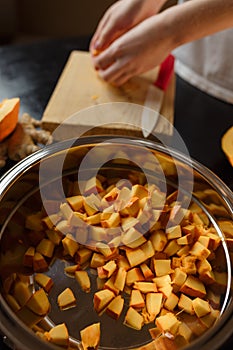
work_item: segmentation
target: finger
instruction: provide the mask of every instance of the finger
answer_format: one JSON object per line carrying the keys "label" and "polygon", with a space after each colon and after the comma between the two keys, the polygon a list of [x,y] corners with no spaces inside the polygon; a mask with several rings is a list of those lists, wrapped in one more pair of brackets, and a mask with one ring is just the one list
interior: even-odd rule
{"label": "finger", "polygon": [[121,84],[125,82],[132,76],[132,72],[130,71],[129,70],[127,64],[123,61],[126,61],[122,59],[118,59],[117,61],[106,69],[104,70],[99,70],[99,72],[98,72],[101,78],[102,78],[106,81],[116,86],[120,86]]}
{"label": "finger", "polygon": [[118,17],[120,17],[114,14],[115,9],[114,5],[113,7],[110,11],[105,14],[103,18],[100,22],[95,33],[92,41],[91,42],[91,48],[100,51],[105,49],[109,46],[118,38],[127,31],[127,29],[124,25],[123,27],[122,24]]}
{"label": "finger", "polygon": [[114,80],[112,83],[114,86],[119,87],[126,83],[127,82],[133,77],[127,72],[128,73],[124,73],[120,75],[120,76],[115,79]]}
{"label": "finger", "polygon": [[94,34],[91,40],[90,45],[90,49],[91,51],[97,49],[98,45],[98,40],[104,27],[107,25],[108,21],[110,21],[110,11],[107,10],[107,11],[104,15],[99,22]]}
{"label": "finger", "polygon": [[100,21],[100,22],[92,38],[90,43],[90,47],[92,50],[100,48],[99,47],[99,38],[101,35],[101,33],[105,25],[105,22],[108,20],[104,18]]}
{"label": "finger", "polygon": [[108,68],[110,66],[116,62],[116,56],[117,55],[113,54],[113,50],[110,48],[102,52],[98,55],[94,57],[93,58],[93,63],[95,68],[97,69],[104,70]]}
{"label": "finger", "polygon": [[117,23],[114,19],[113,12],[113,8],[110,8],[110,10],[106,12],[102,19],[100,21],[93,37],[90,45],[91,49],[100,50],[100,51],[105,49],[106,48],[115,40],[116,36],[116,32],[118,32]]}
{"label": "finger", "polygon": [[108,24],[104,27],[103,28],[101,32],[96,39],[94,46],[97,50],[103,50],[110,46],[114,41],[122,35],[125,31],[123,30],[118,29],[114,24],[113,20],[112,22],[106,23]]}

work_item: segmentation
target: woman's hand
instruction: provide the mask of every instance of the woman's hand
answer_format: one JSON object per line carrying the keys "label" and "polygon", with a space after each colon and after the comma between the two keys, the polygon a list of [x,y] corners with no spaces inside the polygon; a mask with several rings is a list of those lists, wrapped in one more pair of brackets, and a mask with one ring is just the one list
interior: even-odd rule
{"label": "woman's hand", "polygon": [[139,23],[145,19],[157,13],[166,0],[119,0],[107,10],[100,22],[92,39],[90,45],[90,52],[96,52],[101,51],[105,49],[115,40]]}
{"label": "woman's hand", "polygon": [[147,71],[160,64],[172,50],[179,46],[232,27],[233,19],[233,0],[202,0],[188,1],[182,4],[171,7],[157,14],[158,10],[163,4],[165,0],[121,0],[111,7],[102,20],[90,46],[99,51],[97,56],[92,56],[94,67],[98,70],[100,76],[107,81],[117,86],[120,86],[132,77]]}
{"label": "woman's hand", "polygon": [[158,14],[145,20],[122,35],[118,38],[108,47],[98,55],[92,58],[95,67],[98,71],[100,77],[116,86],[120,86],[134,76],[140,74],[149,70],[160,64],[173,49],[172,35],[170,35],[169,28],[164,20],[162,15]]}

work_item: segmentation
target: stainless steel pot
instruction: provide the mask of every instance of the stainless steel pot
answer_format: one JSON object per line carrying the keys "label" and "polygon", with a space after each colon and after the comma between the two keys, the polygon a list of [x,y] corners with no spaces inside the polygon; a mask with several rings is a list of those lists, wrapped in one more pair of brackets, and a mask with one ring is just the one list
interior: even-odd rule
{"label": "stainless steel pot", "polygon": [[[0,272],[2,277],[8,270],[14,271],[22,257],[22,252],[20,245],[23,239],[25,215],[40,210],[42,202],[55,198],[61,202],[66,192],[66,188],[71,178],[77,180],[77,172],[81,182],[93,174],[101,173],[108,177],[114,174],[127,179],[129,173],[142,173],[147,180],[161,185],[165,190],[172,188],[177,191],[181,199],[191,200],[201,206],[222,239],[226,269],[228,276],[228,281],[226,291],[222,301],[221,317],[214,326],[188,345],[187,349],[219,349],[232,333],[233,325],[233,293],[231,285],[232,271],[232,255],[227,246],[224,233],[220,228],[218,222],[222,219],[232,222],[233,216],[233,194],[225,184],[207,168],[185,155],[158,143],[132,138],[120,139],[116,137],[100,136],[96,137],[84,137],[77,140],[69,140],[51,145],[21,161],[1,178],[0,185]],[[0,329],[10,339],[17,349],[26,350],[33,348],[36,350],[54,348],[52,344],[47,343],[42,340],[19,319],[9,306],[1,291],[0,298]],[[62,314],[58,312],[56,304],[57,289],[51,295],[52,311],[45,321],[44,326],[46,330],[54,323],[61,323],[65,318],[73,336],[70,343],[79,347],[79,338],[74,336],[77,329],[81,329],[84,324],[98,320],[90,309],[90,305],[93,295],[87,296],[81,300],[82,307],[75,313],[69,309]],[[101,349],[122,349],[137,348],[149,341],[143,332],[139,333],[130,330],[126,327],[120,326],[103,316],[101,320],[105,325]],[[59,290],[64,289],[71,282],[61,276],[61,267],[59,263],[53,265],[50,272]]]}

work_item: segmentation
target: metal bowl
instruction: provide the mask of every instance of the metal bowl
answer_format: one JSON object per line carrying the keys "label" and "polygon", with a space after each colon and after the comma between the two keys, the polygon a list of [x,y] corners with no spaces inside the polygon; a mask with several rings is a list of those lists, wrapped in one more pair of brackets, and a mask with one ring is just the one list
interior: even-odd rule
{"label": "metal bowl", "polygon": [[[107,177],[120,177],[128,180],[134,176],[140,174],[150,182],[163,187],[165,191],[177,190],[179,200],[186,200],[186,206],[191,200],[202,208],[221,238],[224,255],[224,263],[228,278],[225,292],[222,297],[221,312],[219,319],[209,330],[185,347],[189,349],[218,349],[232,335],[233,323],[233,292],[231,287],[232,269],[232,253],[228,248],[224,233],[219,226],[219,220],[226,220],[232,223],[233,213],[233,194],[223,182],[209,170],[202,165],[177,151],[154,142],[131,138],[121,139],[115,136],[93,136],[59,142],[47,147],[26,158],[15,166],[0,179],[0,273],[1,279],[7,274],[17,271],[21,271],[22,265],[22,255],[26,249],[22,245],[25,232],[25,218],[27,214],[40,210],[43,202],[56,199],[60,204],[66,195],[67,185],[71,180],[86,181],[90,176],[99,173]],[[148,327],[139,332],[124,326],[121,320],[115,321],[105,315],[99,317],[95,312],[92,305],[93,291],[87,295],[78,290],[74,280],[63,274],[64,262],[58,259],[49,268],[48,275],[53,278],[55,287],[49,295],[51,306],[51,311],[40,326],[46,330],[55,324],[66,322],[69,329],[71,345],[79,348],[80,340],[79,334],[80,330],[91,323],[99,321],[103,324],[100,349],[122,349],[139,348],[149,342]],[[0,309],[0,329],[11,341],[20,350],[56,348],[56,346],[42,340],[18,318],[6,301],[1,280]],[[61,312],[56,304],[57,295],[68,286],[75,290],[78,303],[77,308],[66,310]]]}

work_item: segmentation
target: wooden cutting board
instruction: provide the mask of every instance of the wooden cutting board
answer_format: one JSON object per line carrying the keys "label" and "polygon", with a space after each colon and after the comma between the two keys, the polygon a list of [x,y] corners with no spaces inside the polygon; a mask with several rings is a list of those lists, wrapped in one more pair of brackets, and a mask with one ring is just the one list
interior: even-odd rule
{"label": "wooden cutting board", "polygon": [[[72,51],[45,110],[42,118],[43,128],[53,132],[56,129],[55,139],[57,140],[80,136],[84,133],[87,134],[105,134],[130,135],[142,137],[142,133],[140,128],[141,122],[141,114],[149,84],[153,83],[156,79],[158,72],[158,68],[139,76],[132,78],[129,82],[118,88],[111,85],[102,80],[94,69],[91,60],[90,53],[81,51]],[[168,135],[172,135],[172,129],[174,109],[175,79],[173,75],[168,88],[164,96],[163,104],[160,113],[171,123],[171,127],[165,126],[162,120],[159,120],[156,126],[156,132]]]}

